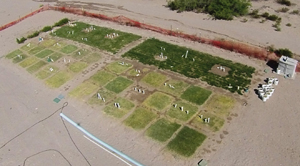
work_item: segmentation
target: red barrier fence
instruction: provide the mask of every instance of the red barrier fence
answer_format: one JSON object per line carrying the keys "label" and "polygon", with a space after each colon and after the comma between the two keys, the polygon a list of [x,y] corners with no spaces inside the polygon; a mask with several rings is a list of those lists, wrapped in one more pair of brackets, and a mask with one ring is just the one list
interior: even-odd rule
{"label": "red barrier fence", "polygon": [[[132,26],[137,27],[143,29],[149,30],[163,34],[172,36],[179,37],[193,41],[196,41],[202,43],[213,45],[213,46],[227,50],[236,52],[247,55],[247,56],[267,61],[272,60],[278,61],[278,57],[273,53],[269,53],[266,49],[242,43],[232,41],[222,40],[214,40],[183,33],[176,32],[171,30],[165,29],[147,24],[141,23],[123,16],[111,17],[102,14],[98,14],[85,11],[82,9],[78,9],[76,8],[51,6],[47,5],[17,20],[5,25],[0,27],[0,31],[9,27],[25,19],[42,11],[49,10],[54,10],[69,13],[86,16],[114,22],[124,25]],[[300,64],[298,63],[296,71],[300,73]]]}

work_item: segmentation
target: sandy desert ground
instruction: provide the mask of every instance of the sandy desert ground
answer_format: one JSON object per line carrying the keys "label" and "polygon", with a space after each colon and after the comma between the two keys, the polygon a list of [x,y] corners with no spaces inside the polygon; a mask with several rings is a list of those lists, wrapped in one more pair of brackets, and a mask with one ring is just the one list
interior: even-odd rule
{"label": "sandy desert ground", "polygon": [[[222,50],[209,46],[134,28],[94,19],[51,11],[46,11],[25,20],[14,26],[0,32],[0,57],[20,46],[14,41],[16,37],[24,36],[47,25],[51,25],[58,20],[65,17],[139,34],[148,37],[153,37],[173,43],[181,45],[255,67],[258,72],[247,98],[248,106],[239,105],[233,111],[234,117],[226,123],[222,130],[214,136],[221,142],[217,144],[211,140],[207,140],[194,156],[188,159],[177,158],[161,151],[159,146],[114,121],[101,116],[92,117],[94,111],[82,104],[67,98],[69,105],[64,109],[64,113],[75,119],[100,138],[146,165],[197,165],[197,161],[203,158],[209,161],[209,166],[292,165],[300,165],[300,143],[298,139],[300,135],[299,129],[300,125],[300,106],[298,99],[300,91],[298,74],[294,80],[289,80],[271,73],[263,73],[264,69],[269,69],[265,62],[249,58],[239,54]],[[9,64],[4,58],[0,58],[0,122],[1,127],[0,147],[13,138],[15,138],[0,149],[0,165],[57,165],[125,165],[121,161],[113,157],[84,138],[80,132],[70,125],[66,124],[74,141],[80,151],[78,151],[72,142],[57,112],[53,116],[31,128],[18,137],[14,137],[34,124],[60,108],[63,103],[57,104],[52,101],[58,94],[63,93],[62,89],[51,90],[24,71]],[[164,7],[166,0],[126,0],[122,1],[112,0],[104,0],[100,3],[94,0],[83,0],[79,2],[63,1],[40,2],[28,0],[19,1],[15,0],[2,0],[0,9],[1,17],[0,21],[1,25],[16,19],[43,4],[63,4],[79,6],[95,10],[106,15],[113,16],[123,15],[136,20],[165,28],[177,28],[186,33],[199,35],[209,38],[223,38],[236,40],[262,46],[274,45],[275,47],[288,48],[295,53],[300,55],[300,16],[279,13],[283,17],[282,32],[275,32],[270,21],[262,24],[257,20],[250,19],[245,23],[241,23],[239,18],[233,21],[212,21],[208,15],[188,12],[178,13],[171,11]],[[279,77],[279,85],[275,87],[275,94],[265,103],[258,98],[253,89],[257,87],[266,78],[272,76]],[[262,8],[270,13],[282,6],[271,1],[253,2],[253,8]],[[299,3],[293,7],[293,9],[299,9]],[[289,21],[293,27],[285,26]],[[43,153],[30,157],[39,152]]]}

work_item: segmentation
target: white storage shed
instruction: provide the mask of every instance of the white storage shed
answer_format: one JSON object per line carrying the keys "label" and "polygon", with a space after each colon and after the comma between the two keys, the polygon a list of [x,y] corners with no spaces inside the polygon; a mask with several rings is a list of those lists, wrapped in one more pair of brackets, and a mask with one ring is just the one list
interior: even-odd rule
{"label": "white storage shed", "polygon": [[278,66],[277,70],[277,73],[280,74],[284,75],[288,77],[294,77],[296,70],[296,66],[297,68],[298,61],[292,58],[287,57],[285,56],[281,56],[281,59],[280,57]]}

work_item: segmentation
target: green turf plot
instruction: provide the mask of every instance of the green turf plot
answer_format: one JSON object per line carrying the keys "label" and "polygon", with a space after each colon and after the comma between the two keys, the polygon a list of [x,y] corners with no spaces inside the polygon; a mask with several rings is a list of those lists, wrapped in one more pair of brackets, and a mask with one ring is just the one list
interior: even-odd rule
{"label": "green turf plot", "polygon": [[[100,105],[100,106],[105,104],[106,103],[107,103],[114,99],[116,95],[115,93],[105,89],[101,89],[99,90],[93,95],[92,96],[88,101],[88,104],[93,105]],[[101,97],[101,99],[98,99],[97,94],[99,93]],[[105,99],[105,103],[103,99],[103,97]]]}
{"label": "green turf plot", "polygon": [[50,47],[54,45],[56,43],[57,43],[55,40],[51,39],[45,39],[39,44],[45,47]]}
{"label": "green turf plot", "polygon": [[[63,56],[61,53],[56,52],[52,54],[49,56],[50,60],[51,59],[55,62]],[[48,61],[48,57],[45,59]]]}
{"label": "green turf plot", "polygon": [[117,74],[120,74],[124,72],[128,69],[132,67],[132,65],[124,62],[124,65],[122,64],[123,62],[117,61],[112,63],[111,63],[106,66],[106,70],[107,68],[108,70]]}
{"label": "green turf plot", "polygon": [[[118,52],[121,48],[130,43],[142,37],[133,34],[127,33],[112,29],[87,24],[80,22],[76,22],[76,26],[72,27],[68,26],[64,26],[56,30],[56,36],[65,38],[69,39],[89,45],[104,50],[114,53]],[[112,38],[106,37],[108,35],[106,34],[113,35],[114,32],[116,37]],[[73,31],[75,33],[70,33]],[[90,27],[93,26],[92,28]]]}
{"label": "green turf plot", "polygon": [[72,56],[73,58],[78,60],[81,59],[86,56],[90,53],[90,51],[86,49],[81,49],[77,50],[77,51],[72,53]]}
{"label": "green turf plot", "polygon": [[212,92],[210,91],[197,86],[192,86],[188,88],[181,96],[181,98],[196,104],[198,105],[202,105],[208,98],[211,94]]}
{"label": "green turf plot", "polygon": [[167,146],[169,150],[173,151],[180,155],[187,157],[188,157],[194,154],[194,153],[197,149],[204,141],[206,138],[207,137],[203,134],[193,129],[189,128],[185,126],[182,130],[179,131],[179,132],[174,139],[169,142]]}
{"label": "green turf plot", "polygon": [[164,142],[168,140],[168,139],[172,137],[173,133],[179,129],[180,125],[174,122],[171,122],[163,118],[161,119],[160,119],[150,126],[146,131],[146,135],[160,142]]}
{"label": "green turf plot", "polygon": [[68,45],[59,50],[63,53],[68,54],[69,54],[75,51],[76,49],[77,51],[77,47],[73,45]]}
{"label": "green turf plot", "polygon": [[205,109],[216,114],[216,115],[226,117],[230,114],[230,110],[234,107],[235,103],[235,100],[232,98],[231,97],[217,94],[214,94],[207,102],[204,107],[205,107]]}
{"label": "green turf plot", "polygon": [[39,61],[36,57],[29,57],[24,60],[25,61],[20,62],[20,64],[19,65],[24,68],[25,68],[32,65],[33,64]]}
{"label": "green turf plot", "polygon": [[75,88],[70,92],[69,93],[70,96],[76,98],[80,98],[82,99],[98,90],[99,88],[98,86],[88,81],[85,81]]}
{"label": "green turf plot", "polygon": [[17,56],[13,58],[12,62],[14,63],[18,63],[26,59],[28,57],[24,54],[21,54],[20,57]]}
{"label": "green turf plot", "polygon": [[33,65],[27,68],[27,70],[29,73],[33,73],[37,71],[48,63],[44,62],[46,61],[40,61],[42,60],[39,61]]}
{"label": "green turf plot", "polygon": [[154,93],[147,98],[143,103],[145,105],[150,108],[152,108],[158,111],[163,111],[166,107],[172,103],[174,99],[173,97],[163,93],[159,92],[156,92]]}
{"label": "green turf plot", "polygon": [[116,93],[119,93],[123,91],[124,90],[133,83],[133,81],[125,78],[123,77],[117,77],[117,78],[110,82],[105,86],[105,88]]}
{"label": "green turf plot", "polygon": [[[119,98],[113,101],[107,106],[104,108],[104,112],[107,114],[117,118],[120,118],[127,114],[134,106],[134,104],[128,100],[124,98]],[[120,108],[115,107],[114,104],[115,103],[119,103],[120,107]]]}
{"label": "green turf plot", "polygon": [[139,107],[124,121],[125,125],[132,127],[134,129],[139,130],[144,128],[153,120],[157,117],[157,114],[147,109],[140,107]]}
{"label": "green turf plot", "polygon": [[93,53],[91,54],[90,54],[82,58],[82,62],[83,61],[89,64],[94,63],[100,60],[101,59],[101,55],[97,53]]}
{"label": "green turf plot", "polygon": [[27,51],[27,52],[32,49],[36,47],[37,45],[37,44],[30,42],[32,43],[28,43],[21,47],[21,50]]}
{"label": "green turf plot", "polygon": [[47,49],[44,50],[35,55],[36,57],[40,58],[44,58],[48,56],[54,52],[54,51]]}
{"label": "green turf plot", "polygon": [[82,62],[78,61],[80,62],[75,62],[70,64],[69,66],[68,64],[68,69],[75,73],[77,73],[81,71],[87,67],[89,65],[84,62]]}
{"label": "green turf plot", "polygon": [[61,42],[57,42],[55,43],[50,47],[51,49],[59,51],[60,50],[66,46],[68,44]]}
{"label": "green turf plot", "polygon": [[[191,121],[191,125],[197,128],[202,129],[209,128],[209,130],[214,131],[219,131],[224,124],[225,120],[216,116],[216,115],[207,112],[201,111],[199,114],[199,116],[197,116]],[[204,119],[207,119],[205,118],[210,118],[209,123],[206,123]],[[201,120],[200,115],[204,115],[203,116]]]}
{"label": "green turf plot", "polygon": [[71,75],[67,72],[65,71],[61,71],[57,73],[46,80],[46,84],[51,87],[53,88],[57,88],[59,87],[65,83],[69,80],[71,79]]}
{"label": "green turf plot", "polygon": [[40,52],[46,48],[42,46],[36,46],[36,47],[28,51],[28,52],[30,55],[34,55]]}
{"label": "green turf plot", "polygon": [[[190,119],[198,110],[198,107],[192,105],[182,101],[176,101],[169,110],[168,109],[167,115],[171,117],[182,121],[186,121]],[[176,104],[176,109],[175,107]]]}
{"label": "green turf plot", "polygon": [[174,79],[167,81],[166,84],[162,84],[159,88],[159,90],[172,94],[176,96],[180,96],[184,90],[188,87],[189,87],[189,84],[186,83],[182,81],[176,80],[172,80]]}
{"label": "green turf plot", "polygon": [[113,74],[109,72],[102,70],[101,70],[99,71],[95,74],[92,77],[91,75],[90,81],[91,81],[99,86],[103,86],[115,78],[117,77]]}
{"label": "green turf plot", "polygon": [[[55,66],[47,66],[45,67],[36,74],[36,77],[40,79],[44,79],[55,73],[59,70],[59,68]],[[50,68],[54,69],[53,70],[51,73]]]}
{"label": "green turf plot", "polygon": [[144,82],[154,87],[156,87],[156,88],[165,83],[166,77],[166,76],[156,72],[152,72],[150,73],[149,73],[145,76],[143,77],[142,82]]}
{"label": "green turf plot", "polygon": [[140,74],[135,70],[137,69],[132,69],[128,71],[127,74],[129,76],[137,76],[137,74]]}
{"label": "green turf plot", "polygon": [[12,52],[11,52],[5,56],[6,58],[10,59],[14,58],[18,55],[20,55],[24,53],[20,50],[18,49],[16,50]]}

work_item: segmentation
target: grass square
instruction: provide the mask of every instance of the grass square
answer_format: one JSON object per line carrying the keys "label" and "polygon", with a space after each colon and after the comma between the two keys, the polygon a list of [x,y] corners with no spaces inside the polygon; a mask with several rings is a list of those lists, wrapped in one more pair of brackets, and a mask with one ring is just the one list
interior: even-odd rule
{"label": "grass square", "polygon": [[48,56],[53,53],[53,51],[48,49],[46,49],[42,51],[35,55],[36,57],[41,58],[46,58],[44,57]]}
{"label": "grass square", "polygon": [[[174,105],[168,110],[167,115],[171,117],[182,121],[186,121],[190,119],[198,110],[198,107],[195,106],[182,101],[176,101]],[[183,111],[182,111],[180,107],[183,107]],[[176,107],[175,109],[175,104],[177,104]],[[187,113],[188,110],[188,115]]]}
{"label": "grass square", "polygon": [[181,96],[181,98],[193,103],[197,104],[198,105],[202,105],[208,98],[211,94],[212,92],[210,91],[197,86],[192,86],[188,88]]}
{"label": "grass square", "polygon": [[21,54],[20,57],[17,57],[13,58],[12,62],[14,63],[18,63],[26,59],[28,56],[24,54]]}
{"label": "grass square", "polygon": [[173,151],[180,155],[187,157],[188,157],[194,154],[194,153],[197,149],[204,141],[206,139],[206,135],[203,134],[193,129],[189,128],[185,126],[182,130],[179,131],[179,132],[174,139],[169,142],[167,146],[169,150]]}
{"label": "grass square", "polygon": [[34,55],[45,49],[43,46],[36,46],[36,47],[28,51],[28,52],[30,55]]}
{"label": "grass square", "polygon": [[62,53],[69,54],[75,51],[76,49],[77,51],[77,47],[73,45],[68,45],[64,47],[60,50]]}
{"label": "grass square", "polygon": [[69,65],[68,64],[68,69],[75,73],[77,73],[81,71],[87,67],[89,65],[84,62],[82,62],[78,61],[80,62],[75,62]]}
{"label": "grass square", "polygon": [[140,130],[144,128],[153,120],[157,117],[157,114],[147,109],[140,107],[139,107],[124,121],[125,125],[132,127],[133,129]]}
{"label": "grass square", "polygon": [[39,61],[33,65],[28,68],[27,67],[27,71],[30,73],[33,73],[37,71],[48,63],[45,62],[40,60],[41,61]]}
{"label": "grass square", "polygon": [[96,85],[91,82],[87,81],[85,81],[75,88],[70,92],[69,93],[70,96],[76,98],[80,98],[82,99],[91,94],[95,92],[99,89],[99,86]]}
{"label": "grass square", "polygon": [[29,66],[30,66],[38,61],[39,60],[35,57],[30,57],[26,59],[19,64],[21,67],[25,68]]}
{"label": "grass square", "polygon": [[[159,89],[162,91],[172,94],[176,96],[180,96],[185,89],[190,86],[190,85],[184,82],[185,81],[173,80],[174,79],[167,81],[165,86],[164,84],[160,85]],[[173,88],[169,87],[171,86],[175,87]]]}
{"label": "grass square", "polygon": [[[130,101],[124,98],[121,98],[121,97],[117,99],[104,108],[104,112],[116,118],[120,118],[127,114],[134,106],[134,104]],[[119,103],[120,107],[120,108],[115,107],[114,104],[115,103]]]}
{"label": "grass square", "polygon": [[[191,121],[191,125],[197,128],[201,129],[208,128],[212,131],[219,131],[224,124],[225,120],[216,116],[216,115],[206,112],[202,111],[198,114],[203,116],[202,120],[199,116],[197,116]],[[207,123],[203,120],[206,118],[210,118],[210,119],[209,123]]]}
{"label": "grass square", "polygon": [[105,88],[116,93],[120,93],[121,92],[131,85],[133,82],[133,81],[123,77],[117,77],[117,78],[110,82],[105,86]]}
{"label": "grass square", "polygon": [[83,57],[82,61],[83,61],[89,64],[99,61],[101,59],[101,55],[97,53],[93,53],[89,55],[88,55],[84,57]]}
{"label": "grass square", "polygon": [[38,45],[34,43],[28,43],[24,45],[21,47],[21,50],[27,51],[27,52],[32,49],[36,47]]}
{"label": "grass square", "polygon": [[57,73],[46,80],[46,84],[51,87],[54,88],[58,88],[69,80],[71,79],[71,75],[67,72],[65,71],[61,71]]}
{"label": "grass square", "polygon": [[173,133],[177,131],[180,127],[180,125],[174,122],[171,122],[163,118],[161,119],[160,119],[150,126],[146,131],[146,135],[160,142],[164,142],[168,140],[168,139],[172,137]]}
{"label": "grass square", "polygon": [[40,44],[45,47],[51,47],[52,46],[56,43],[57,43],[55,40],[51,39],[44,39]]}
{"label": "grass square", "polygon": [[229,116],[230,112],[230,110],[234,107],[235,103],[235,100],[232,98],[231,97],[217,94],[215,94],[206,102],[205,107],[205,109],[209,110],[209,112],[212,112],[219,116],[221,116],[225,117]]}
{"label": "grass square", "polygon": [[113,74],[109,72],[102,70],[99,71],[95,74],[92,76],[91,75],[90,81],[91,81],[96,84],[100,86],[104,86],[106,84],[111,80],[113,80],[116,76]]}
{"label": "grass square", "polygon": [[66,46],[68,44],[61,42],[57,42],[55,43],[50,47],[51,49],[59,51],[60,50]]}
{"label": "grass square", "polygon": [[172,103],[174,99],[173,97],[163,93],[159,92],[155,92],[146,99],[143,104],[158,111],[163,111],[166,107]]}
{"label": "grass square", "polygon": [[[60,53],[55,52],[55,53],[52,54],[48,57],[51,59],[55,62],[56,61],[62,57],[63,55]],[[45,59],[48,60],[48,58]]]}
{"label": "grass square", "polygon": [[[106,103],[111,101],[111,100],[115,98],[116,94],[115,93],[105,89],[101,89],[97,91],[93,96],[89,98],[88,103],[88,104],[93,105],[100,105],[100,106],[105,104]],[[101,97],[105,99],[105,102],[101,99],[98,99],[97,94],[99,93]]]}
{"label": "grass square", "polygon": [[119,63],[123,63],[123,62],[116,61],[116,62],[111,63],[106,66],[106,69],[114,73],[119,74],[120,74],[124,72],[128,69],[132,67],[132,65],[124,62],[124,64],[125,65]]}
{"label": "grass square", "polygon": [[10,59],[14,58],[18,55],[20,55],[24,53],[20,50],[18,49],[16,50],[11,52],[5,56],[6,58]]}
{"label": "grass square", "polygon": [[163,85],[166,79],[166,76],[156,72],[153,72],[149,73],[145,76],[142,79],[142,81],[152,86],[157,88],[161,85]]}
{"label": "grass square", "polygon": [[[55,66],[46,66],[46,67],[39,71],[36,75],[36,77],[43,80],[44,79],[55,73],[59,70],[59,68]],[[54,69],[53,70],[51,73],[50,68]]]}
{"label": "grass square", "polygon": [[77,51],[72,53],[72,56],[73,58],[78,60],[81,59],[86,56],[90,53],[90,51],[86,49],[79,49],[81,50],[77,50]]}

